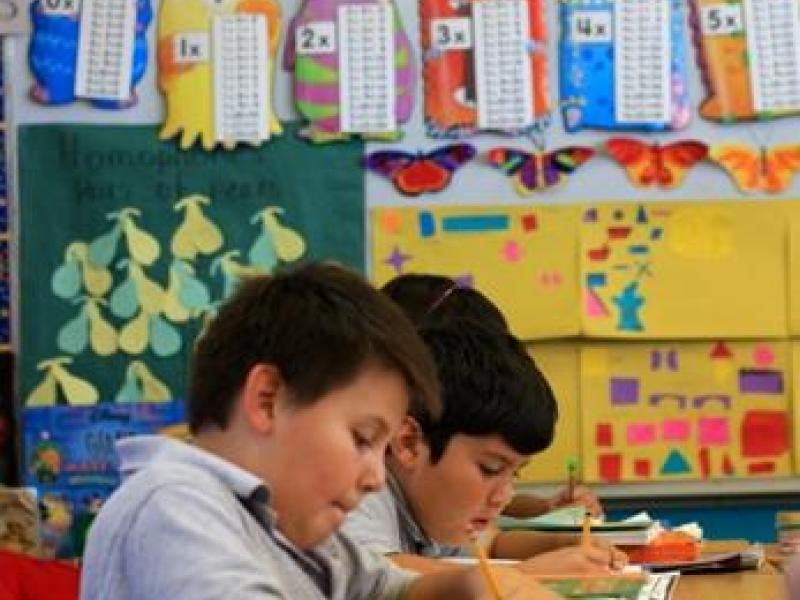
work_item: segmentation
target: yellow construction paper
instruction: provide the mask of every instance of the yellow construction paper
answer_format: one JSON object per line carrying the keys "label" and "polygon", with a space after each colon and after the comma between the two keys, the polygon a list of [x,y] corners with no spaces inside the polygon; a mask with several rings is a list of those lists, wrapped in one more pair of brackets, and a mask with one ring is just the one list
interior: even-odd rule
{"label": "yellow construction paper", "polygon": [[794,474],[800,474],[800,399],[797,394],[800,394],[800,342],[792,341],[792,365],[793,383],[792,387],[793,397],[792,407],[793,413],[793,417],[792,421],[793,427],[794,469]]}
{"label": "yellow construction paper", "polygon": [[785,214],[777,203],[674,203],[610,204],[585,207],[580,228],[581,316],[584,333],[590,336],[658,339],[663,338],[681,338],[785,336],[787,332],[787,228]]}
{"label": "yellow construction paper", "polygon": [[175,257],[189,261],[193,261],[198,254],[211,255],[221,248],[223,244],[223,236],[220,230],[214,222],[207,218],[203,212],[202,205],[207,206],[211,204],[210,198],[196,194],[177,201],[174,205],[174,211],[184,211],[184,220],[175,232],[171,241],[171,250]]}
{"label": "yellow construction paper", "polygon": [[794,200],[784,204],[789,216],[789,267],[788,271],[789,283],[789,311],[790,331],[792,336],[800,336],[800,200]]}
{"label": "yellow construction paper", "polygon": [[60,389],[68,404],[76,406],[85,406],[97,404],[99,395],[95,387],[89,382],[71,374],[64,365],[72,364],[72,359],[68,357],[59,357],[40,362],[36,368],[45,374],[41,383],[31,392],[26,400],[26,406],[55,406],[58,401],[58,389]]}
{"label": "yellow construction paper", "polygon": [[489,297],[501,308],[515,335],[528,340],[577,335],[579,328],[576,248],[578,208],[574,207],[498,206],[458,206],[414,208],[378,208],[371,212],[371,272],[373,282],[380,286],[402,272],[429,273],[447,275],[478,289]]}
{"label": "yellow construction paper", "polygon": [[[614,481],[613,470],[603,472],[600,465],[620,461],[619,481],[651,481],[675,479],[704,479],[700,448],[708,448],[708,478],[787,476],[792,470],[790,386],[789,344],[785,341],[750,341],[720,342],[711,340],[692,342],[620,342],[605,347],[609,357],[608,372],[604,375],[582,372],[580,388],[581,429],[584,473],[587,481]],[[637,475],[636,460],[649,464],[649,474],[642,464]],[[593,351],[594,345],[582,349],[583,356]]]}
{"label": "yellow construction paper", "polygon": [[578,368],[579,355],[577,345],[559,342],[546,342],[529,345],[529,350],[536,363],[547,379],[557,399],[559,414],[553,444],[545,451],[532,457],[529,463],[520,473],[519,481],[526,483],[554,482],[567,481],[567,464],[570,459],[577,459],[580,455],[580,436],[578,402],[578,389],[579,385]]}
{"label": "yellow construction paper", "polygon": [[90,344],[93,351],[100,356],[108,356],[117,352],[118,338],[117,333],[113,326],[104,319],[101,313],[97,301],[88,300],[85,308],[89,323]]}
{"label": "yellow construction paper", "polygon": [[142,393],[142,400],[146,402],[166,402],[172,400],[172,394],[168,387],[150,371],[146,364],[140,361],[132,361],[128,368],[128,372],[137,378],[140,384]]}

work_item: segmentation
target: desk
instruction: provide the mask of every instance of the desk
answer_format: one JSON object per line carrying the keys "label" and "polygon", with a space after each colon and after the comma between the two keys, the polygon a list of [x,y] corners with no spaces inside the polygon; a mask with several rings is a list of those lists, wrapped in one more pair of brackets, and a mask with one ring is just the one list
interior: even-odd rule
{"label": "desk", "polygon": [[[786,600],[786,592],[783,574],[768,562],[758,571],[705,575],[689,575],[681,576],[674,595],[674,600]],[[740,550],[744,542],[706,542],[703,547],[703,552],[722,552]]]}

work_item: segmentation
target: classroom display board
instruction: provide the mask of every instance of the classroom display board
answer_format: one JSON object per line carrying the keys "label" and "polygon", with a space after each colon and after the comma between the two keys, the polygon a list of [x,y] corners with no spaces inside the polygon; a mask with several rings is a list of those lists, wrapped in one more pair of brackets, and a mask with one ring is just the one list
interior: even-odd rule
{"label": "classroom display board", "polygon": [[[23,296],[20,374],[20,393],[27,406],[90,405],[100,402],[164,402],[182,393],[193,338],[244,276],[266,272],[301,259],[327,257],[363,270],[364,235],[362,179],[352,171],[362,153],[361,143],[351,142],[332,149],[313,149],[289,134],[267,147],[234,153],[178,152],[175,147],[158,141],[153,127],[75,126],[31,126],[20,131],[21,287]],[[324,213],[338,225],[330,228],[318,216]],[[41,165],[48,165],[47,177],[42,177]]]}

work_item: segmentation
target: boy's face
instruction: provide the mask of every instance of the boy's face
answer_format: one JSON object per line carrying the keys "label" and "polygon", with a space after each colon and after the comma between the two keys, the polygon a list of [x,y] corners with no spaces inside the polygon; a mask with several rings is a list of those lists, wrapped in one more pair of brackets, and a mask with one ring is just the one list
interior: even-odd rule
{"label": "boy's face", "polygon": [[384,458],[389,439],[400,426],[407,407],[407,389],[399,373],[375,366],[364,369],[350,384],[330,392],[308,407],[298,408],[292,406],[276,411],[274,432],[281,457],[269,481],[272,492],[272,508],[276,511],[279,530],[300,548],[313,547],[326,539],[340,526],[347,513],[355,508],[365,494],[380,488],[385,482]]}
{"label": "boy's face", "polygon": [[481,437],[458,434],[452,437],[439,461],[431,464],[428,446],[422,441],[417,442],[420,449],[414,468],[405,472],[409,475],[402,478],[404,489],[415,515],[426,534],[439,543],[462,544],[487,527],[511,499],[513,492],[513,479],[516,472],[526,461],[527,457],[516,452],[497,435]]}

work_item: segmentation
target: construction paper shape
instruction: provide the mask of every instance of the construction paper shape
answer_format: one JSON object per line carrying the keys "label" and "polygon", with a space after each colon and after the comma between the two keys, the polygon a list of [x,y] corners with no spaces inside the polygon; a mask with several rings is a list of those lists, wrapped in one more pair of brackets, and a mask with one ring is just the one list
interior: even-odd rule
{"label": "construction paper shape", "polygon": [[[779,204],[749,203],[671,203],[648,203],[645,207],[627,204],[605,204],[595,206],[597,221],[579,223],[582,296],[592,293],[592,304],[582,306],[582,328],[585,335],[610,338],[666,339],[785,336],[787,332],[787,291],[786,214]],[[653,227],[660,227],[664,234],[657,240],[650,240]],[[647,246],[648,254],[631,254],[630,248]],[[641,208],[647,212],[648,223],[641,223]],[[605,285],[591,285],[602,275]]]}
{"label": "construction paper shape", "polygon": [[639,402],[639,380],[631,378],[611,378],[609,382],[610,390],[610,396],[612,404],[635,404]]}
{"label": "construction paper shape", "polygon": [[[485,207],[449,205],[417,208],[377,208],[372,211],[371,280],[377,285],[381,285],[399,273],[394,261],[389,259],[398,252],[406,257],[401,264],[404,273],[436,273],[457,278],[469,273],[475,287],[490,297],[502,309],[515,335],[527,340],[575,335],[577,328],[575,308],[577,302],[574,259],[576,207],[489,206]],[[381,226],[387,209],[399,225],[394,234]],[[535,214],[537,225],[536,231],[525,231],[522,220]],[[516,242],[513,259],[508,261],[508,241]],[[552,274],[557,273],[562,283],[554,286]],[[541,320],[541,314],[552,316]]]}
{"label": "construction paper shape", "polygon": [[634,461],[634,474],[639,477],[648,478],[651,476],[651,461],[648,459],[638,459]]}
{"label": "construction paper shape", "polygon": [[730,435],[729,420],[724,417],[702,417],[698,419],[697,427],[698,435],[698,442],[702,445],[720,445],[724,446],[730,444]]}
{"label": "construction paper shape", "polygon": [[204,214],[203,207],[211,205],[211,199],[206,196],[195,194],[183,198],[174,203],[173,208],[176,212],[183,211],[184,215],[184,220],[173,235],[170,246],[172,254],[177,258],[192,262],[198,255],[210,255],[218,251],[223,245],[224,239],[219,227]]}
{"label": "construction paper shape", "polygon": [[671,450],[661,469],[661,475],[684,475],[692,472],[692,467],[680,451],[676,450]]}
{"label": "construction paper shape", "polygon": [[168,387],[150,371],[146,364],[140,361],[132,361],[126,370],[125,381],[115,397],[115,402],[122,403],[157,402],[169,402],[172,398],[172,394]]}
{"label": "construction paper shape", "polygon": [[[550,112],[546,43],[547,37],[544,0],[521,0],[514,2],[492,0],[474,4],[470,2],[455,3],[448,0],[419,0],[420,31],[423,60],[425,123],[428,135],[438,138],[454,138],[468,136],[480,131],[493,130],[514,135],[525,134],[539,137],[549,124]],[[492,94],[492,88],[498,89],[498,79],[504,79],[505,94]],[[503,52],[493,53],[485,50],[502,47]]]}
{"label": "construction paper shape", "polygon": [[595,441],[596,445],[601,446],[613,446],[614,443],[613,439],[613,426],[609,423],[598,423],[597,425]]}
{"label": "construction paper shape", "polygon": [[710,451],[708,447],[701,447],[698,453],[698,460],[700,475],[704,479],[708,479],[711,475],[711,462]]}
{"label": "construction paper shape", "polygon": [[[621,166],[625,169],[631,182],[638,187],[658,186],[667,189],[678,187],[684,180],[690,168],[708,156],[708,146],[702,142],[691,140],[673,142],[662,146],[658,144],[650,144],[632,138],[612,137],[607,140],[604,145],[606,152]],[[641,225],[649,222],[643,206],[637,214],[636,222]]]}
{"label": "construction paper shape", "polygon": [[598,469],[601,481],[612,483],[618,482],[621,480],[622,470],[622,457],[618,454],[601,454],[598,458],[599,462]]}
{"label": "construction paper shape", "polygon": [[290,263],[298,260],[306,253],[307,245],[303,236],[298,232],[282,223],[281,218],[284,214],[284,209],[276,206],[268,206],[251,217],[251,224],[261,224],[261,232],[249,250],[248,257],[251,264],[262,269],[267,273],[271,273],[280,261]]}
{"label": "construction paper shape", "polygon": [[752,458],[775,457],[780,456],[790,449],[789,440],[790,429],[787,411],[750,410],[744,416],[741,427],[741,438],[742,452],[745,457]]}
{"label": "construction paper shape", "polygon": [[474,146],[467,144],[451,144],[426,153],[420,152],[416,154],[394,150],[383,150],[370,153],[364,158],[364,167],[391,180],[398,191],[407,196],[417,196],[424,193],[430,193],[442,191],[449,186],[454,172],[474,157],[476,153]]}
{"label": "construction paper shape", "polygon": [[712,146],[709,152],[709,158],[727,172],[733,180],[737,188],[743,193],[764,193],[777,194],[787,189],[800,168],[800,144],[789,144],[770,147],[753,147],[747,144],[738,142],[723,142]]}
{"label": "construction paper shape", "polygon": [[212,150],[218,143],[228,150],[240,143],[258,145],[283,131],[273,109],[271,96],[282,21],[281,8],[277,0],[243,0],[239,2],[198,2],[194,0],[166,0],[160,4],[158,40],[158,83],[166,103],[166,117],[158,137],[164,140],[178,137],[181,149],[187,149],[199,142],[205,150]]}
{"label": "construction paper shape", "polygon": [[768,344],[764,344],[756,347],[753,353],[753,361],[756,366],[763,368],[770,367],[773,363],[775,359],[774,353]]}
{"label": "construction paper shape", "polygon": [[55,406],[61,397],[70,405],[79,406],[96,404],[99,396],[97,390],[91,383],[74,375],[67,370],[66,365],[72,364],[72,359],[68,357],[58,357],[40,362],[36,369],[44,373],[44,378],[27,396],[25,405],[29,407],[40,406]]}
{"label": "construction paper shape", "polygon": [[[413,111],[416,81],[415,63],[410,43],[394,1],[370,0],[354,3],[344,0],[304,0],[289,26],[284,54],[284,69],[292,73],[294,101],[298,112],[309,124],[299,133],[316,144],[346,139],[354,134],[385,141],[398,139],[401,135],[398,126],[408,121]],[[352,28],[345,23],[349,19],[354,24]]]}
{"label": "construction paper shape", "polygon": [[642,445],[651,444],[656,441],[656,428],[654,424],[650,423],[630,423],[627,428],[627,441],[629,445]]}
{"label": "construction paper shape", "polygon": [[698,110],[704,119],[725,123],[743,120],[762,120],[797,114],[800,109],[800,91],[796,84],[800,69],[800,34],[798,4],[793,0],[780,0],[776,2],[764,3],[757,0],[691,0],[692,13],[690,20],[697,52],[697,61],[700,68],[707,95]]}
{"label": "construction paper shape", "polygon": [[686,441],[690,438],[691,432],[691,424],[689,420],[685,419],[665,419],[661,425],[661,436],[663,441],[672,442],[679,442]]}
{"label": "construction paper shape", "polygon": [[486,161],[509,176],[518,195],[525,196],[563,184],[577,169],[591,158],[596,153],[592,148],[575,146],[561,148],[552,152],[540,153],[533,153],[506,147],[496,147],[489,150],[486,155]]}
{"label": "construction paper shape", "polygon": [[763,369],[742,369],[739,373],[739,388],[741,393],[762,394],[781,394],[784,388],[783,381],[783,373],[779,371]]}
{"label": "construction paper shape", "polygon": [[775,472],[776,466],[774,462],[766,461],[760,462],[752,463],[748,465],[748,473],[752,475],[758,475],[771,474]]}
{"label": "construction paper shape", "polygon": [[657,0],[645,3],[619,0],[560,0],[561,39],[559,44],[560,66],[560,97],[565,129],[570,133],[586,128],[651,131],[681,129],[688,124],[691,115],[685,52],[683,3],[679,0]]}

